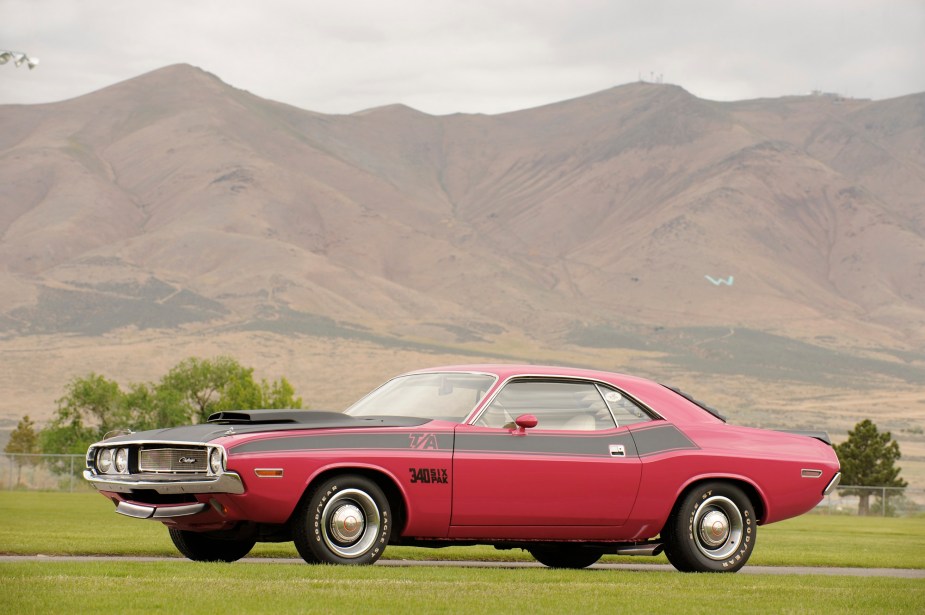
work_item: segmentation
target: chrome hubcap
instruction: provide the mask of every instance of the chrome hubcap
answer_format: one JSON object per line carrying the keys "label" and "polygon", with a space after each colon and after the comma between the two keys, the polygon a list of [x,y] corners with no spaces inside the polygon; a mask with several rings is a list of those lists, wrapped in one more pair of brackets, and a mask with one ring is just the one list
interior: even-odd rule
{"label": "chrome hubcap", "polygon": [[379,510],[371,496],[359,489],[344,489],[333,494],[324,507],[321,520],[322,538],[328,548],[340,557],[355,558],[364,555],[373,545],[378,537],[381,521]]}
{"label": "chrome hubcap", "polygon": [[723,496],[713,496],[706,499],[700,506],[694,516],[695,541],[700,552],[709,558],[715,560],[723,560],[733,554],[739,547],[743,539],[745,529],[742,514],[734,502]]}
{"label": "chrome hubcap", "polygon": [[702,517],[700,527],[700,536],[704,544],[714,548],[724,543],[729,535],[729,525],[727,517],[721,512],[717,510],[712,510]]}
{"label": "chrome hubcap", "polygon": [[362,512],[359,507],[352,504],[346,504],[337,508],[331,516],[331,533],[333,538],[339,542],[346,543],[352,542],[362,533],[365,523]]}

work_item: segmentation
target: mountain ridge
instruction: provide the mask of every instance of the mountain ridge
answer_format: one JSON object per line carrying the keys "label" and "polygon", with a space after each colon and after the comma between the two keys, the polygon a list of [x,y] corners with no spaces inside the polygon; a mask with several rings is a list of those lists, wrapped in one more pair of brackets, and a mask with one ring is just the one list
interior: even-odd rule
{"label": "mountain ridge", "polygon": [[[325,317],[394,337],[436,321],[449,328],[473,320],[493,331],[518,331],[549,344],[563,343],[572,328],[619,322],[628,331],[705,326],[743,327],[801,339],[836,338],[838,346],[922,348],[925,337],[925,220],[920,195],[925,193],[925,93],[884,101],[797,97],[725,103],[698,99],[678,86],[637,83],[525,110],[496,115],[460,114],[434,116],[397,104],[341,115],[324,115],[261,99],[193,66],[173,65],[62,103],[5,107],[0,123],[3,193],[0,214],[0,279],[9,290],[0,300],[0,326],[5,335],[65,332],[62,299],[55,292],[86,293],[87,315],[123,312],[106,301],[114,285],[138,289],[133,298],[145,307],[135,319],[113,318],[112,323],[143,328],[259,322],[286,312]],[[168,317],[164,297],[144,299],[154,286],[196,300]]]}

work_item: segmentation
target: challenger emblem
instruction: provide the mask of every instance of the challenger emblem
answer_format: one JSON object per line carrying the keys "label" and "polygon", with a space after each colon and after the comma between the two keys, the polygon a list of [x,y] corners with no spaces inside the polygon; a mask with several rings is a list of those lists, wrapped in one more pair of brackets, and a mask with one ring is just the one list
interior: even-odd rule
{"label": "challenger emblem", "polygon": [[410,442],[410,448],[421,450],[435,450],[439,449],[439,446],[436,434],[427,433],[425,434],[409,434]]}
{"label": "challenger emblem", "polygon": [[182,457],[178,459],[178,462],[182,464],[193,464],[197,462],[196,458],[190,457]]}

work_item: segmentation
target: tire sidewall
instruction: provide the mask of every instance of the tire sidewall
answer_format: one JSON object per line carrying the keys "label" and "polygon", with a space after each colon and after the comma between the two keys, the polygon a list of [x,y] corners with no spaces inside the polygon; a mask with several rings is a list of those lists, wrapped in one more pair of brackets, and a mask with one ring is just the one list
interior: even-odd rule
{"label": "tire sidewall", "polygon": [[596,563],[604,553],[590,548],[569,544],[559,545],[537,547],[529,550],[530,554],[538,561],[549,568],[573,569],[583,569]]}
{"label": "tire sidewall", "polygon": [[[313,490],[309,498],[303,502],[297,521],[298,525],[294,534],[294,541],[298,550],[305,560],[311,563],[362,565],[372,564],[380,558],[389,540],[392,524],[391,511],[388,500],[381,489],[372,481],[359,475],[342,475],[325,481]],[[377,507],[380,518],[380,525],[375,540],[365,552],[356,557],[344,557],[331,550],[324,540],[322,522],[324,511],[333,496],[346,489],[356,489],[364,492],[371,497]]]}
{"label": "tire sidewall", "polygon": [[[741,489],[731,484],[714,482],[697,486],[686,495],[674,521],[676,525],[672,537],[675,544],[671,545],[672,555],[681,561],[671,561],[679,570],[699,572],[735,572],[744,566],[754,549],[756,534],[756,523],[753,505]],[[702,504],[712,496],[722,496],[732,501],[742,515],[743,531],[742,539],[734,552],[722,560],[715,560],[702,553],[697,545],[697,528],[693,527],[696,516]]]}
{"label": "tire sidewall", "polygon": [[191,560],[201,562],[234,562],[246,556],[257,542],[253,539],[224,539],[212,536],[207,533],[200,533],[172,528],[168,528],[170,538],[180,553]]}

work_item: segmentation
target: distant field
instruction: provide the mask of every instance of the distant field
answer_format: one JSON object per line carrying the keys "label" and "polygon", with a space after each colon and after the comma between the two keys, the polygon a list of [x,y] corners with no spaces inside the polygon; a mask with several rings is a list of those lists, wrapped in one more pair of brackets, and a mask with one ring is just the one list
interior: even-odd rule
{"label": "distant field", "polygon": [[[209,357],[228,353],[255,370],[257,378],[287,377],[310,408],[340,410],[395,374],[428,366],[476,362],[512,362],[576,365],[637,374],[678,386],[723,411],[734,424],[771,428],[824,429],[839,443],[856,423],[869,417],[883,431],[891,431],[904,453],[899,465],[911,488],[925,488],[925,389],[921,382],[913,382],[874,370],[859,378],[866,363],[850,363],[857,369],[835,373],[825,382],[779,379],[733,373],[716,362],[726,354],[709,352],[705,360],[683,364],[670,360],[674,354],[635,348],[596,348],[573,346],[540,347],[535,341],[508,334],[486,342],[430,344],[409,337],[405,346],[386,346],[367,339],[292,337],[257,331],[226,331],[202,336],[150,331],[113,335],[103,339],[61,336],[0,339],[0,448],[23,414],[27,414],[40,426],[50,419],[69,379],[94,371],[123,384],[156,380],[180,360],[190,356]],[[704,341],[705,332],[699,332],[698,343]],[[778,364],[786,361],[776,354]]]}
{"label": "distant field", "polygon": [[[0,554],[86,555],[142,555],[179,557],[161,523],[132,519],[115,514],[111,503],[96,493],[57,493],[0,491]],[[925,517],[907,518],[865,518],[814,514],[760,528],[757,545],[750,562],[754,565],[925,568]],[[436,549],[389,547],[383,556],[390,559],[513,560],[533,561],[529,555],[519,550],[497,551],[489,546]],[[257,545],[252,554],[258,557],[299,557],[291,543]],[[604,562],[667,563],[664,556],[631,558],[608,556]]]}

